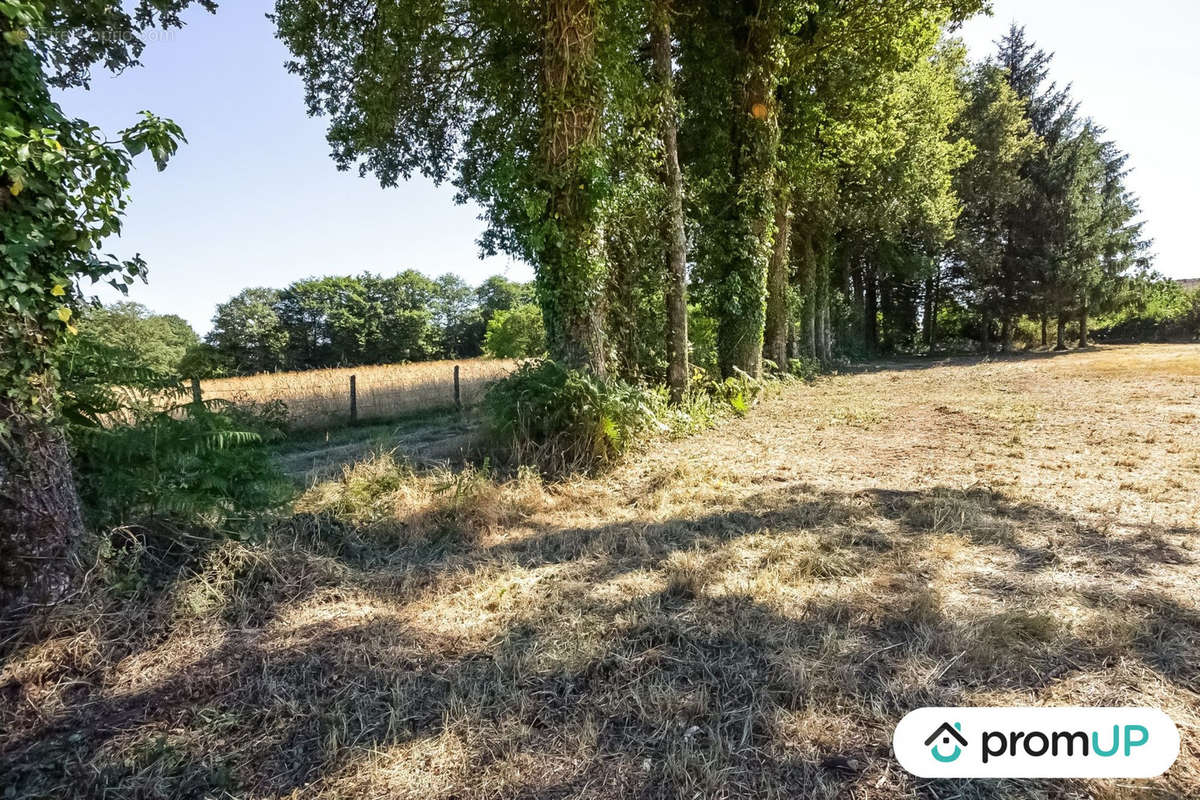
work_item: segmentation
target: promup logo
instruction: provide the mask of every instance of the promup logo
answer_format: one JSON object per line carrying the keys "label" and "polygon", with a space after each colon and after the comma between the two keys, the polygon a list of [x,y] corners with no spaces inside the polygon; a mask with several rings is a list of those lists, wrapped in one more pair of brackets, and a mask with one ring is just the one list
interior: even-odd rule
{"label": "promup logo", "polygon": [[[925,746],[931,746],[931,754],[939,763],[951,763],[958,759],[962,752],[962,748],[967,746],[968,742],[961,733],[962,727],[961,722],[955,722],[953,726],[948,723],[944,723],[931,735],[924,742]],[[952,753],[946,756],[939,752],[939,745],[933,743],[940,738],[942,745],[949,745],[952,739],[957,742]]]}
{"label": "promup logo", "polygon": [[1141,708],[925,708],[908,714],[897,727],[892,742],[901,767],[922,778],[1145,778],[1160,775],[1173,764],[1179,752],[1179,734],[1173,722],[1159,710]]}

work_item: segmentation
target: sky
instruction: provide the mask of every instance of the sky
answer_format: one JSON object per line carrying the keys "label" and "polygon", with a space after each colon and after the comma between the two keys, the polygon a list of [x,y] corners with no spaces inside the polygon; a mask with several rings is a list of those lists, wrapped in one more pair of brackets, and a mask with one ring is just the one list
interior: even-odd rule
{"label": "sky", "polygon": [[[58,95],[65,111],[113,133],[133,122],[138,111],[146,108],[180,123],[189,139],[162,174],[145,158],[132,177],[132,201],[121,238],[105,249],[125,257],[139,252],[151,266],[149,284],[133,286],[129,297],[158,312],[179,314],[202,333],[209,329],[215,306],[248,286],[282,287],[303,277],[370,271],[391,274],[411,267],[432,276],[453,271],[474,285],[493,273],[524,281],[533,276],[529,265],[503,257],[480,260],[476,240],[483,228],[477,207],[455,205],[452,188],[416,178],[393,189],[382,189],[373,178],[337,171],[328,155],[324,120],[307,118],[300,81],[282,67],[288,55],[265,17],[272,0],[225,0],[216,15],[190,11],[185,28],[154,35],[142,59],[144,66],[113,77],[97,70],[91,91],[73,90]],[[1200,68],[1191,51],[1200,28],[1200,4],[1185,0],[1142,0],[1133,12],[1127,0],[993,0],[994,16],[970,21],[961,33],[975,58],[983,58],[1014,19],[1043,47],[1057,53],[1051,75],[1062,83],[1073,83],[1084,112],[1094,117],[1131,156],[1130,187],[1140,195],[1159,270],[1172,277],[1200,277],[1191,242],[1200,166],[1192,141],[1200,124],[1200,104],[1194,99]],[[93,291],[107,302],[118,297],[99,286]]]}

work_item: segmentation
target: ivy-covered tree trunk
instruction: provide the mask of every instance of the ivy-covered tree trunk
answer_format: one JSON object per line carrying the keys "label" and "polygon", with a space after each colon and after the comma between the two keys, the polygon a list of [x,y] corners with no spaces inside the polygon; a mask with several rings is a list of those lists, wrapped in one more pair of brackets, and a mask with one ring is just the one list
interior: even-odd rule
{"label": "ivy-covered tree trunk", "polygon": [[778,80],[779,60],[775,21],[759,16],[757,8],[749,9],[737,32],[739,64],[735,81],[732,129],[732,181],[725,202],[731,216],[728,231],[728,254],[718,284],[718,358],[722,374],[728,376],[738,369],[754,377],[761,377],[768,265],[773,251],[774,181],[779,134],[773,95]]}
{"label": "ivy-covered tree trunk", "polygon": [[73,479],[68,449],[62,433],[50,425],[26,414],[7,401],[0,401],[0,423],[8,432],[0,442],[0,617],[11,618],[30,605],[52,603],[64,597],[72,583],[73,555],[83,533],[78,497]]}
{"label": "ivy-covered tree trunk", "polygon": [[1012,320],[1010,315],[1006,313],[1003,316],[1001,326],[1001,351],[1006,354],[1012,352]]}
{"label": "ivy-covered tree trunk", "polygon": [[687,249],[683,200],[683,182],[678,153],[678,111],[674,88],[670,29],[671,0],[660,0],[655,5],[651,31],[651,40],[656,76],[661,94],[661,132],[664,156],[664,187],[667,198],[666,228],[668,280],[667,293],[668,384],[672,399],[678,403],[687,391],[690,377],[687,307]]}
{"label": "ivy-covered tree trunk", "polygon": [[775,218],[776,233],[774,247],[769,266],[765,329],[764,336],[764,357],[775,364],[780,371],[788,370],[787,349],[788,324],[790,315],[788,299],[790,263],[790,231],[791,199],[790,188],[785,185],[781,187],[776,201]]}
{"label": "ivy-covered tree trunk", "polygon": [[1044,309],[1040,314],[1040,339],[1041,347],[1046,348],[1048,347],[1048,314]]}
{"label": "ivy-covered tree trunk", "polygon": [[542,121],[541,140],[545,189],[549,198],[548,230],[537,253],[537,287],[545,321],[549,351],[553,357],[573,367],[586,367],[602,376],[607,370],[604,324],[606,263],[603,256],[598,203],[592,177],[600,172],[599,134],[602,103],[597,78],[598,0],[545,0],[540,100]]}
{"label": "ivy-covered tree trunk", "polygon": [[1057,317],[1057,342],[1055,347],[1055,351],[1063,351],[1067,350],[1066,339],[1066,330],[1067,320],[1064,312],[1060,312]]}

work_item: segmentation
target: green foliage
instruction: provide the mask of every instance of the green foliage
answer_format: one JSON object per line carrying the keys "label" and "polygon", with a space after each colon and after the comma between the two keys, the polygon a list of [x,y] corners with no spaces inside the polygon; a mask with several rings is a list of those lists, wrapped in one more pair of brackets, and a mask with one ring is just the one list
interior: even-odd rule
{"label": "green foliage", "polygon": [[0,155],[0,289],[5,301],[0,309],[0,400],[32,416],[52,416],[55,404],[54,352],[59,344],[76,331],[75,320],[83,300],[74,287],[76,280],[107,281],[121,290],[145,274],[145,265],[139,258],[123,261],[95,254],[103,240],[119,232],[133,156],[147,150],[161,169],[183,138],[178,126],[147,113],[113,142],[103,137],[98,129],[82,121],[67,118],[51,99],[39,56],[60,52],[56,37],[30,37],[30,30],[54,21],[64,5],[0,1]]}
{"label": "green foliage", "polygon": [[540,308],[533,304],[525,304],[512,309],[496,311],[488,323],[483,348],[487,355],[494,358],[516,359],[535,358],[545,355],[546,347],[545,331]]}
{"label": "green foliage", "polygon": [[476,357],[482,353],[486,324],[498,312],[531,301],[532,287],[495,276],[474,290],[455,275],[447,274],[432,280],[410,269],[388,278],[369,273],[353,276],[335,276],[297,281],[281,291],[262,288],[247,289],[217,308],[207,342],[212,350],[193,353],[193,369],[220,369],[237,374],[443,359]]}
{"label": "green foliage", "polygon": [[1110,341],[1192,339],[1200,339],[1200,288],[1186,289],[1178,282],[1153,273],[1133,276],[1125,281],[1113,302],[1113,310],[1096,318],[1094,322],[1094,333],[1097,339]]}
{"label": "green foliage", "polygon": [[99,346],[108,346],[118,349],[135,364],[163,374],[183,375],[181,364],[189,352],[200,345],[200,338],[186,321],[176,315],[156,315],[138,303],[123,302],[108,306],[84,308],[80,313],[78,347],[95,349]]}
{"label": "green foliage", "polygon": [[80,494],[92,523],[98,526],[111,527],[145,517],[163,517],[215,526],[251,521],[288,501],[293,489],[262,444],[281,435],[279,409],[249,411],[218,401],[176,406],[162,411],[137,411],[128,423],[72,429],[72,439],[76,450]]}
{"label": "green foliage", "polygon": [[492,437],[517,463],[535,466],[552,473],[589,469],[609,463],[630,448],[644,432],[657,426],[666,429],[660,419],[666,407],[665,393],[635,386],[614,378],[600,378],[588,372],[570,369],[551,359],[526,364],[491,387],[484,400],[485,420]]}

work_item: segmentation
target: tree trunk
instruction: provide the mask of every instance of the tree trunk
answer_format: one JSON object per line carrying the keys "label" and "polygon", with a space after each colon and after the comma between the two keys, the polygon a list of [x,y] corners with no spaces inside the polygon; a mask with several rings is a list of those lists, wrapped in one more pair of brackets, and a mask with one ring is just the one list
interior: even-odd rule
{"label": "tree trunk", "polygon": [[49,425],[25,417],[4,401],[0,401],[0,424],[8,429],[7,437],[0,439],[0,618],[11,620],[20,617],[31,605],[52,603],[62,599],[71,586],[74,569],[72,559],[83,533],[78,497],[72,476],[68,449],[62,433]]}
{"label": "tree trunk", "polygon": [[879,294],[878,279],[874,266],[864,268],[865,287],[864,332],[864,344],[871,355],[878,354],[880,346],[878,317],[879,313]]}
{"label": "tree trunk", "polygon": [[730,218],[731,251],[717,287],[718,331],[718,354],[722,375],[729,376],[739,370],[755,377],[761,377],[768,265],[773,251],[773,236],[769,235],[774,217],[775,168],[778,145],[778,120],[773,106],[780,65],[774,23],[759,17],[756,8],[748,8],[737,46],[740,57],[735,78],[735,104],[733,109],[731,183],[725,200]]}
{"label": "tree trunk", "polygon": [[798,224],[796,232],[798,245],[799,263],[799,282],[802,299],[800,309],[800,355],[811,360],[817,358],[816,339],[816,321],[817,311],[816,260],[812,234],[807,228]]}
{"label": "tree trunk", "polygon": [[1012,352],[1012,329],[1013,327],[1011,318],[1007,313],[1002,318],[1001,338],[1002,342],[1001,347],[1002,353],[1008,354]]}
{"label": "tree trunk", "polygon": [[595,173],[602,100],[597,79],[597,14],[594,0],[545,0],[540,96],[541,130],[541,154],[545,168],[544,187],[549,197],[548,216],[558,228],[557,236],[547,236],[537,256],[537,289],[545,321],[550,355],[573,367],[588,367],[598,375],[606,374],[606,346],[604,333],[606,265],[602,250],[602,237],[590,176]]}
{"label": "tree trunk", "polygon": [[933,330],[935,325],[934,313],[935,301],[934,297],[935,289],[934,280],[932,275],[925,280],[924,294],[923,325],[922,337],[928,351],[932,351],[934,334]]}
{"label": "tree trunk", "polygon": [[790,248],[791,206],[790,187],[781,186],[776,200],[775,221],[776,232],[774,248],[769,267],[764,342],[764,358],[774,362],[779,371],[786,372],[788,368],[787,353],[787,333],[790,314],[788,299],[790,264]]}
{"label": "tree trunk", "polygon": [[1081,349],[1089,347],[1089,330],[1088,326],[1089,320],[1089,311],[1087,297],[1081,297],[1080,314],[1080,325],[1079,346]]}
{"label": "tree trunk", "polygon": [[1040,330],[1041,348],[1048,348],[1048,314],[1044,311],[1042,311],[1040,317]]}
{"label": "tree trunk", "polygon": [[831,293],[830,276],[825,248],[822,248],[819,258],[814,254],[814,267],[816,271],[817,297],[816,324],[817,336],[816,334],[817,356],[824,364],[832,360],[832,337],[830,329],[830,297]]}
{"label": "tree trunk", "polygon": [[683,184],[678,155],[677,134],[677,104],[674,91],[670,24],[671,0],[657,0],[652,21],[651,40],[656,76],[661,94],[661,120],[664,155],[664,186],[668,205],[666,238],[668,251],[667,325],[668,335],[668,384],[672,401],[679,402],[687,392],[690,377],[687,308],[687,247],[682,197]]}
{"label": "tree trunk", "polygon": [[1055,351],[1064,351],[1068,349],[1065,341],[1065,331],[1067,323],[1065,312],[1060,312],[1057,317],[1057,342],[1055,347]]}
{"label": "tree trunk", "polygon": [[992,319],[990,309],[985,307],[983,311],[982,323],[983,327],[982,329],[981,348],[982,352],[986,354],[990,353],[991,346],[990,337],[991,332],[990,329]]}

